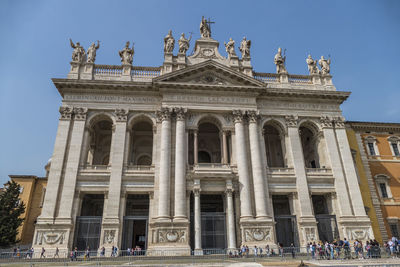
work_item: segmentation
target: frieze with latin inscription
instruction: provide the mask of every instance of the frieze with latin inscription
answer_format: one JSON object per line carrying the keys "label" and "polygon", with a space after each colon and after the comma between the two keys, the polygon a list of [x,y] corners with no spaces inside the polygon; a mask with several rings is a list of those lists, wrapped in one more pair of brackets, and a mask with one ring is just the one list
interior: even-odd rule
{"label": "frieze with latin inscription", "polygon": [[190,95],[164,95],[163,101],[183,102],[204,103],[214,103],[235,104],[256,104],[256,102],[255,98],[241,97],[219,96],[210,96]]}
{"label": "frieze with latin inscription", "polygon": [[324,111],[336,111],[340,112],[340,110],[339,105],[334,104],[316,103],[288,102],[282,102],[268,101],[262,100],[257,103],[259,108],[262,109],[267,109],[298,110],[303,110]]}
{"label": "frieze with latin inscription", "polygon": [[82,101],[99,102],[103,102],[107,103],[111,102],[120,103],[157,103],[162,99],[158,97],[146,96],[135,96],[113,95],[78,95],[66,94],[64,97],[64,101]]}

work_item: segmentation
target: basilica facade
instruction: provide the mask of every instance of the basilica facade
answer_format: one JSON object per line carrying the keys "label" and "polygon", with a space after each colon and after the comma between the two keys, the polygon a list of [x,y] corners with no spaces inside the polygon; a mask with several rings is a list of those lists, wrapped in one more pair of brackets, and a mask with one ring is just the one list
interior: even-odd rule
{"label": "basilica facade", "polygon": [[311,57],[307,59],[310,75],[290,75],[285,66],[285,57],[280,49],[271,63],[276,65],[277,73],[256,72],[252,67],[250,53],[251,42],[243,38],[239,48],[241,55],[236,55],[234,40],[225,44],[227,58],[219,54],[219,42],[213,39],[208,22],[203,19],[200,28],[201,37],[195,41],[193,54],[187,55],[190,40],[183,35],[178,39],[179,52],[174,56],[175,39],[170,31],[164,39],[164,61],[161,67],[134,66],[134,48],[128,43],[119,53],[122,65],[95,65],[96,50],[101,46],[92,44],[86,52],[79,43],[71,43],[73,54],[70,71],[67,78],[52,79],[63,99],[54,150],[49,170],[48,183],[41,216],[37,220],[32,246],[39,251],[43,246],[49,253],[57,247],[65,253],[74,248],[96,250],[104,246],[109,253],[112,245],[122,249],[141,247],[149,254],[163,252],[176,255],[201,254],[208,249],[233,250],[243,245],[276,247],[280,243],[284,246],[293,245],[304,248],[308,242],[341,238],[366,240],[374,237],[369,219],[366,215],[348,142],[340,105],[351,93],[335,90],[330,73],[330,61],[322,57],[319,63]]}

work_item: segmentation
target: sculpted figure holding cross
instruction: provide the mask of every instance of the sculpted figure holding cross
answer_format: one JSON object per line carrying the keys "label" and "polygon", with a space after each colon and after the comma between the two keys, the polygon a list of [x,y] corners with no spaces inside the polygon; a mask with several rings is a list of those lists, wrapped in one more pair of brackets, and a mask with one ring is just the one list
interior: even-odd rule
{"label": "sculpted figure holding cross", "polygon": [[202,38],[210,38],[211,36],[211,31],[210,27],[208,23],[204,17],[205,16],[202,16],[202,20],[200,24],[200,33]]}

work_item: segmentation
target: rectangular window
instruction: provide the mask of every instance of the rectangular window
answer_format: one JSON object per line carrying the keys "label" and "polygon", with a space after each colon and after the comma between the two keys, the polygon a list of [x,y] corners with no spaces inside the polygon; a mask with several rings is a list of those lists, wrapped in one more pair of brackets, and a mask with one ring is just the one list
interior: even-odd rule
{"label": "rectangular window", "polygon": [[396,237],[400,236],[398,234],[398,228],[397,224],[390,224],[390,228],[392,236]]}
{"label": "rectangular window", "polygon": [[379,185],[380,187],[382,198],[388,198],[387,190],[386,188],[386,184],[384,183],[380,183]]}
{"label": "rectangular window", "polygon": [[398,145],[397,143],[391,143],[393,150],[395,156],[400,156]]}
{"label": "rectangular window", "polygon": [[371,155],[373,156],[376,155],[374,145],[373,143],[368,143],[368,146],[370,154]]}

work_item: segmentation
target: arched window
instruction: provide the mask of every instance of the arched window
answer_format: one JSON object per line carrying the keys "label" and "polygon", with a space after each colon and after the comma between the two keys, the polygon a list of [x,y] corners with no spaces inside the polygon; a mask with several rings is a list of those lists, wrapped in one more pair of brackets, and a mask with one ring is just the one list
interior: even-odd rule
{"label": "arched window", "polygon": [[267,160],[268,167],[284,167],[285,163],[282,146],[283,145],[281,135],[279,131],[275,126],[268,124],[264,126],[264,136],[266,152]]}
{"label": "arched window", "polygon": [[130,138],[131,138],[130,152],[128,158],[128,164],[133,165],[145,165],[150,166],[152,163],[153,138],[153,128],[151,123],[147,121],[139,121],[133,125]]}
{"label": "arched window", "polygon": [[318,142],[316,134],[311,130],[308,127],[302,126],[299,129],[301,140],[304,158],[306,168],[320,168],[320,165],[318,151]]}
{"label": "arched window", "polygon": [[218,127],[212,123],[204,122],[199,125],[198,130],[198,153],[199,163],[202,163],[200,158],[208,163],[221,163],[221,148],[220,131]]}
{"label": "arched window", "polygon": [[110,156],[111,145],[112,133],[112,122],[108,120],[101,120],[93,125],[90,137],[90,143],[88,155],[88,162],[92,165],[108,165]]}

